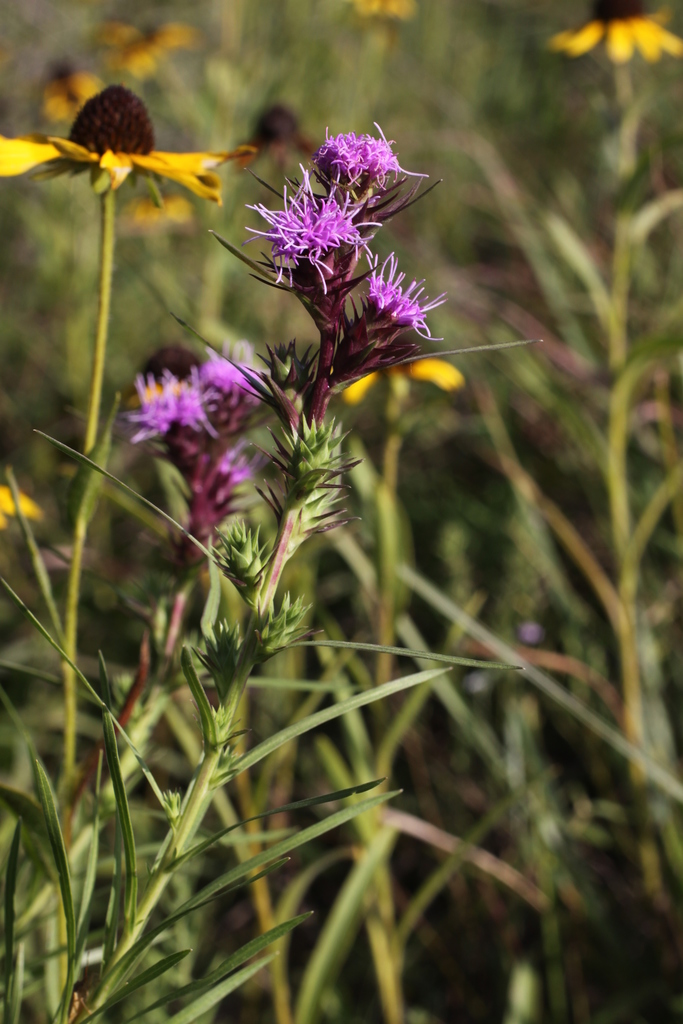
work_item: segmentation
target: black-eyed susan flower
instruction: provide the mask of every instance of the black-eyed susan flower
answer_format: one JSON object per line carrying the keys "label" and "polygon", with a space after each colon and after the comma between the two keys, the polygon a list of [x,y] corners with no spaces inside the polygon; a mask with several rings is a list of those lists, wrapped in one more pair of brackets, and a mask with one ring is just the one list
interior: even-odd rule
{"label": "black-eyed susan flower", "polygon": [[683,40],[664,28],[667,16],[665,11],[652,15],[646,14],[641,0],[596,0],[593,7],[593,17],[577,29],[563,32],[552,38],[549,44],[552,50],[566,52],[571,58],[583,55],[605,40],[608,57],[616,64],[626,63],[632,58],[637,48],[646,60],[656,63],[664,52],[676,57],[683,57]]}
{"label": "black-eyed susan flower", "polygon": [[146,34],[131,25],[116,21],[110,21],[101,26],[97,34],[98,41],[111,49],[107,58],[107,65],[114,70],[125,70],[138,79],[143,80],[155,74],[159,63],[167,54],[176,49],[194,49],[200,44],[202,37],[199,31],[188,25],[181,23],[170,23]]}
{"label": "black-eyed susan flower", "polygon": [[407,20],[415,16],[417,9],[416,0],[351,0],[357,13],[366,17],[381,17]]}
{"label": "black-eyed susan flower", "polygon": [[[16,515],[17,511],[11,491],[9,487],[2,485],[0,488],[0,530],[8,528],[8,516],[12,517]],[[35,520],[41,519],[43,514],[39,506],[23,492],[19,492],[19,499],[20,511],[28,518]]]}
{"label": "black-eyed susan flower", "polygon": [[59,65],[54,68],[43,90],[43,102],[42,111],[45,118],[52,122],[65,122],[73,119],[85,102],[103,89],[103,83],[94,75],[88,72],[76,70],[69,65]]}
{"label": "black-eyed susan flower", "polygon": [[231,152],[172,153],[156,150],[153,126],[145,105],[134,93],[120,85],[110,86],[87,101],[74,121],[68,138],[37,134],[11,139],[0,136],[0,176],[18,175],[44,164],[41,176],[49,177],[91,169],[94,173],[107,172],[111,189],[117,189],[131,173],[169,178],[203,198],[220,203],[220,179],[211,169],[245,152],[245,146]]}
{"label": "black-eyed susan flower", "polygon": [[380,379],[384,375],[400,375],[413,380],[425,381],[434,384],[444,392],[453,392],[463,387],[465,383],[465,379],[461,372],[451,364],[438,358],[426,358],[401,366],[391,368],[385,371],[371,373],[352,384],[342,393],[342,398],[347,404],[356,405],[362,402],[368,392]]}

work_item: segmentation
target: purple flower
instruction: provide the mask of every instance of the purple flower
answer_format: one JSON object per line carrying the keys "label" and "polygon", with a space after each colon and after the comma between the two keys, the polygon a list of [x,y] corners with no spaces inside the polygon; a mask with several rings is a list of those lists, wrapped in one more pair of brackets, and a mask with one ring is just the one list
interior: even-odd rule
{"label": "purple flower", "polygon": [[204,404],[207,392],[201,387],[197,369],[193,368],[190,377],[182,381],[165,369],[160,382],[150,373],[146,378],[140,373],[136,380],[136,387],[140,401],[140,408],[129,413],[128,417],[131,422],[137,424],[139,428],[131,440],[135,443],[157,437],[165,437],[173,427],[185,428],[198,432],[205,430],[213,434],[213,429],[208,422]]}
{"label": "purple flower", "polygon": [[369,290],[367,306],[375,319],[389,319],[392,324],[405,330],[414,330],[423,337],[432,338],[425,318],[427,313],[447,300],[445,293],[430,302],[427,297],[421,299],[423,292],[422,281],[413,280],[407,288],[403,289],[404,273],[397,274],[397,261],[392,253],[378,271],[376,265],[369,279]]}
{"label": "purple flower", "polygon": [[385,185],[387,177],[392,174],[398,176],[402,171],[397,158],[392,149],[393,141],[387,141],[378,125],[376,125],[381,137],[379,139],[367,134],[357,135],[353,132],[330,137],[328,128],[325,142],[311,158],[320,171],[334,181],[346,184],[353,184],[365,177],[382,187]]}
{"label": "purple flower", "polygon": [[208,360],[199,367],[199,379],[202,386],[222,395],[238,392],[242,393],[247,381],[237,364],[211,350],[208,350]]}
{"label": "purple flower", "polygon": [[[270,225],[270,230],[263,231],[247,228],[255,235],[265,238],[272,243],[272,258],[279,266],[278,282],[282,280],[285,270],[289,271],[290,287],[293,283],[292,267],[298,267],[301,260],[306,260],[317,269],[326,292],[326,273],[330,275],[330,269],[324,262],[324,257],[333,250],[346,246],[355,248],[357,258],[361,248],[368,252],[367,244],[353,220],[362,208],[353,204],[347,195],[342,206],[333,195],[324,197],[313,194],[308,171],[303,173],[303,181],[295,195],[288,197],[286,187],[284,194],[285,210],[271,211],[262,204],[249,207],[259,213]],[[366,223],[364,227],[377,226]]]}

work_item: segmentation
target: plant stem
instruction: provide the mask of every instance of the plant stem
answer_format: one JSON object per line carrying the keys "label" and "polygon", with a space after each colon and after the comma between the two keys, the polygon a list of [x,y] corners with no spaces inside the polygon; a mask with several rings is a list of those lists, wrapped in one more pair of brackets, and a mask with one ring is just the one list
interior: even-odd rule
{"label": "plant stem", "polygon": [[[115,195],[109,188],[101,198],[101,221],[99,299],[84,448],[86,454],[91,451],[97,438],[110,309],[115,237]],[[83,555],[88,525],[85,514],[80,514],[74,528],[71,562],[67,587],[64,634],[65,652],[72,661],[76,660],[77,647],[78,609]],[[64,696],[64,759],[63,780],[64,790],[69,793],[75,774],[77,726],[77,694],[75,673],[68,663],[63,663]]]}

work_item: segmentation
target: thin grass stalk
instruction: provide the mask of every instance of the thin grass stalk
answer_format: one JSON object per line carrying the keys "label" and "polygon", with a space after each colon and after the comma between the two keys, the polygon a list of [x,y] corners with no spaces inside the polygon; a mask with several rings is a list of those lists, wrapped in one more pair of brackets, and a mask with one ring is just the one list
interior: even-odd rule
{"label": "thin grass stalk", "polygon": [[[112,189],[108,189],[101,198],[101,217],[99,303],[84,446],[84,453],[89,454],[97,439],[110,312],[115,240],[115,196]],[[83,555],[88,526],[85,511],[80,511],[74,529],[71,563],[68,580],[64,626],[64,650],[72,661],[76,660],[77,649],[78,611]],[[63,665],[64,697],[64,755],[63,780],[64,790],[68,793],[73,782],[76,762],[77,712],[77,689],[75,672],[66,661]]]}

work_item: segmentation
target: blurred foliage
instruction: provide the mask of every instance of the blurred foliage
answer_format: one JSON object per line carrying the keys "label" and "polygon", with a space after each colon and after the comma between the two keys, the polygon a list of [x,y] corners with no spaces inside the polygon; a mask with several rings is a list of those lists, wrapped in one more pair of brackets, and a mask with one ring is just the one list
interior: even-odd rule
{"label": "blurred foliage", "polygon": [[[363,463],[351,474],[350,508],[360,521],[311,545],[288,570],[288,589],[317,595],[311,625],[331,636],[508,660],[435,602],[414,595],[396,566],[410,564],[471,616],[677,776],[681,749],[681,551],[683,520],[677,476],[639,570],[633,637],[641,670],[642,718],[630,733],[624,718],[624,650],[593,584],[563,537],[558,510],[610,582],[621,578],[606,478],[610,414],[620,367],[610,367],[597,280],[611,281],[617,215],[629,217],[632,233],[630,344],[644,355],[626,412],[627,495],[636,523],[676,465],[683,427],[681,263],[681,64],[633,62],[630,109],[640,113],[639,162],[621,174],[619,84],[602,51],[573,62],[546,51],[547,38],[578,20],[570,0],[420,0],[414,20],[365,19],[343,0],[168,2],[147,4],[28,0],[5,9],[0,27],[0,130],[5,136],[56,129],[42,120],[43,88],[58,64],[127,83],[146,99],[161,149],[224,149],[255,138],[262,113],[277,102],[297,113],[301,136],[264,148],[248,169],[276,185],[330,131],[369,131],[375,121],[396,144],[403,167],[444,181],[389,231],[402,267],[450,300],[432,315],[435,351],[530,338],[544,345],[458,358],[468,386],[451,397],[425,383],[382,381],[357,408],[337,405]],[[683,821],[679,797],[646,780],[615,748],[534,687],[525,673],[457,672],[332,724],[315,739],[284,747],[237,797],[241,816],[386,774],[404,790],[390,812],[301,849],[269,884],[276,919],[313,908],[320,913],[292,935],[274,971],[276,992],[290,990],[295,1022],[342,1021],[624,1024],[678,1021],[683,1011]],[[75,445],[82,432],[94,322],[98,226],[95,200],[83,177],[38,183],[22,177],[0,183],[0,286],[1,306],[0,456],[46,513],[35,529],[59,597],[70,534],[63,510],[72,465],[31,431],[37,428]],[[238,245],[255,216],[244,205],[268,200],[268,193],[248,172],[226,166],[222,209],[192,201],[193,217],[146,220],[125,206],[147,193],[123,186],[105,406],[162,344],[191,343],[168,313],[174,312],[215,345],[247,339],[259,349],[297,337],[305,347],[309,324],[290,297],[260,286],[207,235],[209,227]],[[138,606],[167,616],[172,572],[162,527],[131,509],[107,484],[89,537],[82,614],[82,668],[95,679],[100,648],[122,696],[135,675],[143,627]],[[173,974],[178,985],[225,957],[264,924],[261,891],[182,923],[166,951],[194,946]],[[188,22],[203,34],[199,49],[167,53],[144,83],[109,70],[96,28],[112,18],[148,32],[167,22]],[[398,660],[297,648],[269,665],[268,677],[342,679],[338,697],[393,677]],[[46,764],[55,767],[62,723],[59,690],[45,680],[1,666],[2,682]],[[154,768],[165,790],[186,781],[199,741],[188,692],[179,675],[174,698],[154,726]],[[317,707],[321,693],[254,686],[242,718],[258,739]],[[182,500],[166,474],[119,436],[109,469],[174,514]],[[58,672],[57,660],[3,598],[1,662]],[[205,1020],[286,1021],[264,985],[252,981]],[[41,604],[15,522],[0,534],[0,570],[33,609]],[[2,782],[31,789],[30,759],[11,718],[0,723]],[[139,855],[158,833],[143,784],[130,797]],[[82,714],[79,741],[83,757],[100,736],[99,718]],[[15,818],[7,813],[0,824],[0,857],[9,858]],[[189,896],[196,878],[177,879],[176,903]],[[204,596],[193,595],[191,626],[198,629]],[[200,868],[210,878],[222,869],[216,855]],[[229,822],[231,805],[216,803],[216,821]],[[111,862],[100,862],[97,885],[111,874]],[[273,830],[289,827],[285,815],[271,819]],[[453,837],[472,841],[464,857]],[[223,610],[237,606],[227,587]]]}

